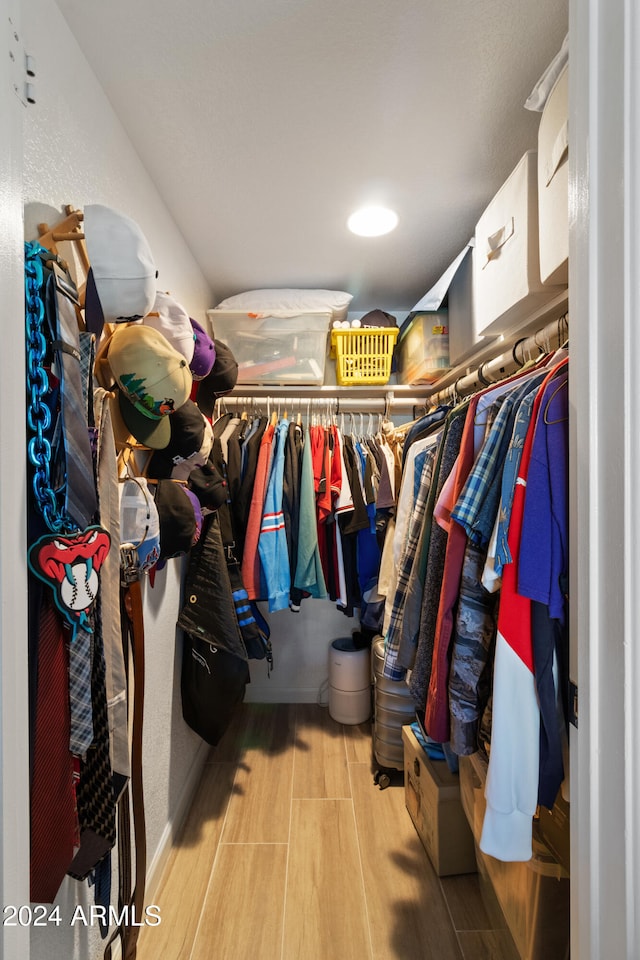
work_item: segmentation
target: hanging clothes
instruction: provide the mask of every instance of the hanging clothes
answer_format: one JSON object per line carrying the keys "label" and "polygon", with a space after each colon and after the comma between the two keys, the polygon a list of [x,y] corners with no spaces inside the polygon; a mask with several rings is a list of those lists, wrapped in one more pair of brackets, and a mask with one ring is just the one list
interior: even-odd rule
{"label": "hanging clothes", "polygon": [[345,568],[343,534],[342,535],[341,517],[347,523],[347,515],[353,514],[354,508],[353,495],[344,456],[344,437],[340,431],[336,431],[336,440],[338,447],[338,455],[340,459],[340,491],[334,502],[335,524],[335,530],[338,558],[338,595],[337,600],[338,608],[346,612],[348,605],[348,595]]}
{"label": "hanging clothes", "polygon": [[[493,598],[485,601],[484,590],[480,583],[485,564],[489,541],[498,509],[503,468],[519,403],[527,394],[538,387],[546,374],[528,375],[496,400],[490,409],[494,409],[495,414],[482,447],[451,514],[452,519],[464,529],[468,539],[464,598],[468,602],[466,632],[471,628],[478,638],[479,642],[477,662],[482,662],[482,651],[486,651],[493,634],[494,624],[493,611],[495,604]],[[434,635],[434,654],[426,708],[425,724],[430,736],[440,742],[449,741],[449,700],[448,695],[451,634],[439,629],[437,620]],[[479,587],[471,586],[472,581],[478,580]],[[478,550],[470,551],[471,545],[477,546]],[[437,615],[441,625],[440,608]],[[442,590],[441,599],[447,595]]]}
{"label": "hanging clothes", "polygon": [[518,592],[532,601],[534,670],[541,716],[539,804],[552,807],[565,775],[563,756],[564,724],[558,724],[558,715],[568,717],[566,697],[558,696],[558,690],[568,691],[568,637],[566,615],[568,583],[568,372],[565,367],[549,384],[542,398],[532,446],[523,516],[519,560]]}
{"label": "hanging clothes", "polygon": [[[530,859],[531,854],[532,819],[537,805],[540,785],[540,709],[536,687],[531,600],[518,592],[518,572],[527,481],[534,438],[538,428],[540,410],[545,410],[551,395],[564,375],[565,361],[550,372],[537,394],[530,426],[526,438],[513,498],[513,507],[508,539],[513,561],[504,568],[495,656],[490,761],[486,788],[487,806],[480,845],[482,850],[504,860]],[[518,723],[514,724],[513,717],[518,716]]]}
{"label": "hanging clothes", "polygon": [[268,421],[266,416],[254,419],[244,435],[241,448],[241,470],[239,486],[235,477],[230,480],[231,506],[238,561],[242,562],[244,555],[244,548],[252,497],[257,469],[257,465],[261,443]]}
{"label": "hanging clothes", "polygon": [[279,422],[274,432],[272,467],[267,485],[261,526],[258,543],[261,569],[261,596],[267,596],[270,613],[286,608],[289,604],[291,582],[288,545],[286,535],[284,515],[282,507],[286,441],[289,429],[289,421],[285,419]]}
{"label": "hanging clothes", "polygon": [[[502,860],[530,859],[533,817],[538,804],[552,807],[560,789],[566,789],[566,689],[568,676],[566,619],[568,564],[567,474],[568,452],[567,373],[561,353],[529,365],[507,380],[483,390],[448,413],[433,446],[420,446],[421,425],[411,425],[402,456],[403,469],[395,519],[381,556],[380,582],[386,597],[384,620],[385,648],[383,675],[398,681],[410,670],[409,687],[417,710],[424,710],[426,732],[456,754],[469,754],[488,744],[487,808],[480,849]],[[419,610],[419,630],[414,631],[416,605]]]}
{"label": "hanging clothes", "polygon": [[293,577],[290,576],[290,608],[295,612],[299,611],[303,593],[293,582],[295,572],[298,549],[300,514],[301,462],[304,441],[304,431],[300,424],[291,421],[288,429],[285,452],[285,460],[283,482],[283,512],[288,550],[290,571],[293,571]]}
{"label": "hanging clothes", "polygon": [[436,458],[433,446],[424,462],[418,496],[412,516],[408,535],[401,558],[394,597],[385,636],[384,676],[390,679],[403,679],[406,671],[403,666],[397,667],[398,654],[407,587],[412,571],[416,549],[424,522],[425,509],[431,486],[433,462]]}
{"label": "hanging clothes", "polygon": [[[414,668],[411,675],[410,690],[420,712],[426,709],[427,693],[430,683],[435,636],[435,631],[447,541],[447,533],[439,526],[431,522],[425,573],[424,587],[417,647]],[[468,404],[468,400],[447,414],[447,428],[444,434],[432,486],[433,505],[437,499],[458,455]],[[433,506],[429,514],[432,519]]]}
{"label": "hanging clothes", "polygon": [[260,599],[261,589],[260,561],[258,545],[262,523],[262,517],[270,464],[275,425],[269,423],[262,434],[253,485],[247,522],[242,564],[242,576],[249,598],[253,600]]}
{"label": "hanging clothes", "polygon": [[303,445],[300,488],[300,504],[298,550],[295,572],[294,585],[297,589],[317,598],[326,598],[327,594],[318,545],[316,513],[316,496],[314,480],[313,455],[308,430]]}

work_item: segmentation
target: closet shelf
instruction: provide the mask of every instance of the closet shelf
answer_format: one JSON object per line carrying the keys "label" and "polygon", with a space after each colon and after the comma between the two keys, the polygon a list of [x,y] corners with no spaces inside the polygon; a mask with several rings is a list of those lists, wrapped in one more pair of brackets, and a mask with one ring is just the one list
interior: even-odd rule
{"label": "closet shelf", "polygon": [[561,288],[557,296],[512,328],[497,337],[491,337],[483,344],[479,344],[477,350],[456,366],[451,368],[429,387],[425,388],[427,397],[436,394],[477,372],[479,368],[505,354],[510,353],[518,341],[532,336],[547,327],[551,327],[556,321],[559,325],[567,313],[569,302],[569,288]]}
{"label": "closet shelf", "polygon": [[313,385],[308,384],[292,385],[263,385],[238,384],[232,394],[225,399],[236,406],[243,398],[269,399],[275,402],[304,400],[329,403],[333,401],[346,412],[357,409],[375,413],[384,411],[405,412],[426,404],[429,398],[467,378],[474,376],[491,361],[495,363],[510,362],[515,345],[520,341],[541,331],[546,332],[557,322],[559,331],[562,319],[566,316],[569,300],[568,288],[562,288],[556,297],[504,334],[480,344],[475,352],[461,363],[450,369],[433,384],[407,385],[390,382],[383,385],[360,385],[342,386],[335,384]]}

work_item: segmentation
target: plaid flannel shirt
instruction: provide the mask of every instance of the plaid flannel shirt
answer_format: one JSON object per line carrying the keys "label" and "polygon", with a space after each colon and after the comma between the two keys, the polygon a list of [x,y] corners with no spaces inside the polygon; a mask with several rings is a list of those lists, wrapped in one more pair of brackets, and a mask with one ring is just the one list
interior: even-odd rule
{"label": "plaid flannel shirt", "polygon": [[427,449],[420,479],[420,484],[409,526],[407,539],[403,547],[399,566],[397,583],[393,601],[389,624],[385,640],[385,654],[383,670],[383,677],[393,680],[402,680],[406,675],[406,669],[397,665],[397,660],[401,635],[401,628],[407,589],[411,575],[417,547],[424,520],[425,511],[432,480],[437,448],[437,443]]}
{"label": "plaid flannel shirt", "polygon": [[481,531],[476,528],[476,522],[482,508],[485,497],[497,472],[504,467],[505,444],[511,437],[513,427],[514,411],[525,395],[533,389],[533,382],[537,383],[541,375],[534,374],[523,383],[519,382],[503,399],[501,406],[482,447],[452,514],[452,518],[462,526],[471,542],[478,545],[483,545],[483,537]]}

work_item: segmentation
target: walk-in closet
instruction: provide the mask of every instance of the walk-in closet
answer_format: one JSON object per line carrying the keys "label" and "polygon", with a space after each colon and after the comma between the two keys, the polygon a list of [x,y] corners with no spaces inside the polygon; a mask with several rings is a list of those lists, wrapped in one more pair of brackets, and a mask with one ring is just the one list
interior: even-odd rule
{"label": "walk-in closet", "polygon": [[0,885],[3,911],[0,957],[9,960],[314,960],[635,960],[638,948],[640,729],[637,722],[640,515],[637,508],[640,231],[640,15],[624,0],[351,2],[113,3],[7,0],[2,106],[0,272],[5,334],[0,359]]}

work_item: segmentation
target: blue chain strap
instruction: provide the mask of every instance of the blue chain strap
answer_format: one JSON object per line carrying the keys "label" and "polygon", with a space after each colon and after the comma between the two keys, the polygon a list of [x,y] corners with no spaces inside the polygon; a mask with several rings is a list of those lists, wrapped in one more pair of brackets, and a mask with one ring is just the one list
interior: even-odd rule
{"label": "blue chain strap", "polygon": [[55,533],[68,533],[79,529],[60,506],[56,493],[52,487],[50,469],[52,451],[50,443],[45,435],[51,424],[51,414],[48,406],[43,400],[49,389],[49,380],[44,363],[47,345],[43,330],[45,311],[42,293],[44,278],[41,255],[51,258],[51,253],[35,242],[25,244],[26,328],[27,342],[27,423],[32,436],[28,444],[28,457],[34,469],[33,488],[37,506],[50,530]]}

